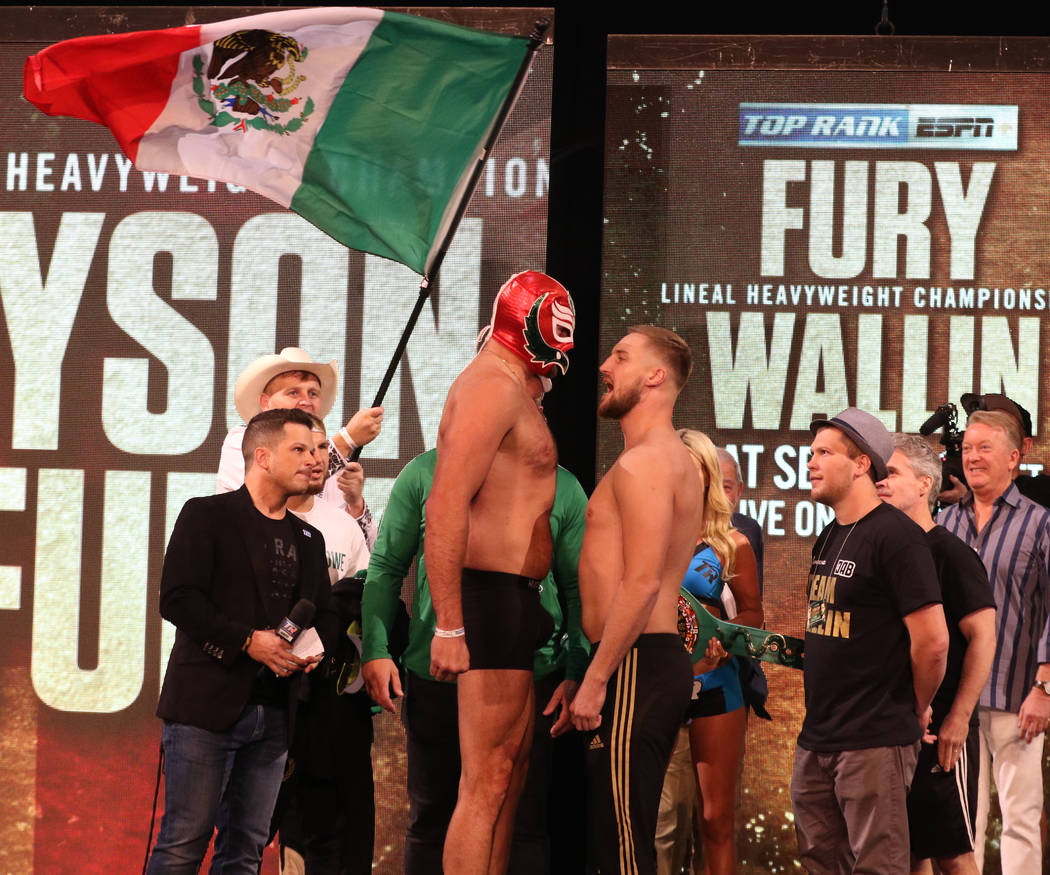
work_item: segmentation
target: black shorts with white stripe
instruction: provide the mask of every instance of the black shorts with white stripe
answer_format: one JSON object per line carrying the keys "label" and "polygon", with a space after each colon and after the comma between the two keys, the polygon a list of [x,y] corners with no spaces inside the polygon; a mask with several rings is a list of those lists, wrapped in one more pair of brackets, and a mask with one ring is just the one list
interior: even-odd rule
{"label": "black shorts with white stripe", "polygon": [[639,637],[609,681],[599,729],[588,734],[586,755],[588,788],[587,875],[654,875],[656,871],[655,831],[661,791],[668,762],[692,692],[692,665],[678,634],[646,634]]}
{"label": "black shorts with white stripe", "polygon": [[972,722],[960,758],[948,773],[938,763],[938,744],[922,744],[908,798],[910,840],[912,853],[918,859],[938,859],[954,857],[973,851],[980,763],[979,750],[978,723]]}

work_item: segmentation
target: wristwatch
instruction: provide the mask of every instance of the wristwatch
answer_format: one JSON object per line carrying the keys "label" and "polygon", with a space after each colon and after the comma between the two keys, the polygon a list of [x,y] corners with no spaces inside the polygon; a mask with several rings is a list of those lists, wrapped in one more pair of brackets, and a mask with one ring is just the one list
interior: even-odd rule
{"label": "wristwatch", "polygon": [[1046,695],[1050,696],[1050,681],[1035,680],[1033,686],[1041,690]]}

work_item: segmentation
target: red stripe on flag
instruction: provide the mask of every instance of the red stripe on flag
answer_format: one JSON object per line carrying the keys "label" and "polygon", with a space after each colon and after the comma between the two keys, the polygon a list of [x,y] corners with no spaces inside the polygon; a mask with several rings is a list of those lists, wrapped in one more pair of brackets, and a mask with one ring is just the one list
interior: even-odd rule
{"label": "red stripe on flag", "polygon": [[111,129],[125,154],[134,162],[141,137],[157,118],[167,103],[181,53],[200,44],[199,25],[158,30],[78,38],[61,42],[27,58],[24,69],[24,92],[26,99],[48,115],[71,116],[105,125]]}

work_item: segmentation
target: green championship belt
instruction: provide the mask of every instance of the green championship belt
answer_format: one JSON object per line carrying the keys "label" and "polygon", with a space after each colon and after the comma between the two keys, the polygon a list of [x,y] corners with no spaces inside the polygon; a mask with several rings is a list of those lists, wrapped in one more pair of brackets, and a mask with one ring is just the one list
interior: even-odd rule
{"label": "green championship belt", "polygon": [[678,631],[694,664],[703,658],[708,641],[714,637],[718,638],[726,652],[732,655],[752,658],[800,670],[803,666],[804,641],[798,638],[735,624],[715,617],[689,592],[682,587],[678,600]]}

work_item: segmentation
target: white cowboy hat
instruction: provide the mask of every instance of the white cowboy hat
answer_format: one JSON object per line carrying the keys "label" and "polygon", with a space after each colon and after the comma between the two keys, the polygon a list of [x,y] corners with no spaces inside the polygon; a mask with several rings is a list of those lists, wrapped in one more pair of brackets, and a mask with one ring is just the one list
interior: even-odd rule
{"label": "white cowboy hat", "polygon": [[323,419],[330,411],[336,396],[338,381],[338,369],[336,359],[326,363],[314,362],[303,349],[286,346],[280,353],[263,356],[250,364],[239,376],[234,387],[234,399],[236,408],[245,423],[261,411],[259,401],[265,387],[277,375],[290,371],[305,371],[316,375],[320,381],[321,395],[316,414]]}

